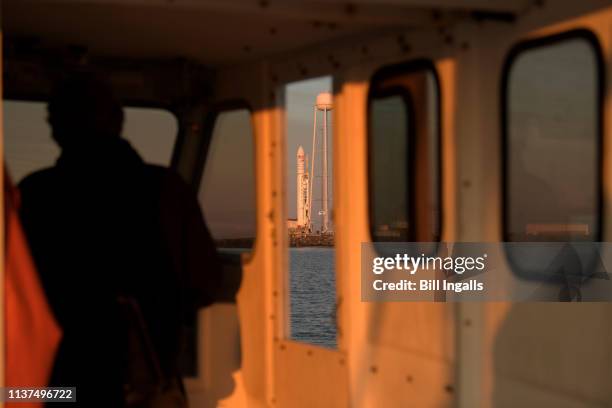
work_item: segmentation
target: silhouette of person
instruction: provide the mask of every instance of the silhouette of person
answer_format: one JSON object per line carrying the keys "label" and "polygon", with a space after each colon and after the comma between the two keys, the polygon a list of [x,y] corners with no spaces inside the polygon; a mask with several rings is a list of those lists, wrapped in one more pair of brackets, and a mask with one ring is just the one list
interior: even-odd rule
{"label": "silhouette of person", "polygon": [[117,299],[126,296],[138,304],[163,376],[176,380],[181,390],[178,367],[183,322],[194,317],[196,309],[215,302],[222,280],[214,243],[205,225],[194,194],[178,175],[168,169],[146,164],[126,140],[120,137],[124,115],[108,84],[92,72],[75,72],[56,85],[48,105],[48,120],[52,128],[52,136],[62,150],[55,166],[33,173],[20,183],[22,198],[21,216],[37,267],[51,306],[64,332],[55,362],[51,382],[51,386],[76,386],[77,403],[69,406],[125,407],[124,388],[131,361],[125,309]]}

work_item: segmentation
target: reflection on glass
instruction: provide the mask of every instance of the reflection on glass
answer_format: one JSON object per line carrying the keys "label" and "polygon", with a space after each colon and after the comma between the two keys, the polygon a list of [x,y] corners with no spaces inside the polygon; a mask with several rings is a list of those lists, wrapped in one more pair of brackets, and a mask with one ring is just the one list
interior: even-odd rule
{"label": "reflection on glass", "polygon": [[369,140],[370,210],[371,236],[374,241],[405,241],[438,242],[440,237],[439,122],[439,111],[438,86],[432,65],[424,63],[417,63],[384,68],[374,76],[369,97]]}
{"label": "reflection on glass", "polygon": [[598,198],[600,193],[598,151],[599,147],[597,94],[598,78],[596,59],[592,45],[584,39],[576,38],[534,48],[528,48],[517,56],[513,62],[507,79],[506,200],[506,241],[538,240],[543,241],[594,240],[599,234]]}

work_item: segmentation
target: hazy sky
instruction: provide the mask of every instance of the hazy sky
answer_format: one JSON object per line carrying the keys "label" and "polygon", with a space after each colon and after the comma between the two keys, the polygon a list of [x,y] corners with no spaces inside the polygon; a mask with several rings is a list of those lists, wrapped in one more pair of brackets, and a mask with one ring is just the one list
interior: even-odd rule
{"label": "hazy sky", "polygon": [[254,139],[250,112],[246,109],[221,112],[217,117],[213,131],[213,138],[209,147],[205,168],[199,193],[199,199],[209,228],[214,238],[253,238],[256,232],[254,157]]}
{"label": "hazy sky", "polygon": [[[286,169],[288,217],[296,219],[296,156],[297,150],[300,145],[304,148],[305,153],[309,158],[309,168],[312,157],[313,109],[317,95],[322,92],[332,92],[332,76],[326,76],[293,83],[286,87],[287,161]],[[333,124],[332,113],[328,113],[328,122],[329,138],[328,142],[329,194],[329,207],[331,210],[333,197],[332,186],[332,179],[333,167],[332,152]],[[312,214],[318,214],[321,203],[321,164],[319,160],[315,165],[315,181]],[[318,127],[322,128],[322,112],[318,112]],[[320,216],[315,216],[315,229],[320,225]],[[319,152],[322,147],[318,146]],[[320,160],[322,156],[318,155]]]}

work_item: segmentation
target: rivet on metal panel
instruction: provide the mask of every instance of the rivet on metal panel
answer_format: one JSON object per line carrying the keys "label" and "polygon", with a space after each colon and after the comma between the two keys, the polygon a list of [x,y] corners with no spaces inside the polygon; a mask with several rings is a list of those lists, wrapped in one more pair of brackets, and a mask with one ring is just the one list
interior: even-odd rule
{"label": "rivet on metal panel", "polygon": [[262,8],[267,8],[269,5],[269,1],[267,0],[260,0],[259,2],[259,6]]}
{"label": "rivet on metal panel", "polygon": [[471,319],[468,318],[464,320],[464,326],[469,327],[473,324],[472,323]]}
{"label": "rivet on metal panel", "polygon": [[274,27],[271,27],[269,30],[270,35],[276,35],[277,31],[278,30]]}
{"label": "rivet on metal panel", "polygon": [[452,394],[454,392],[454,388],[452,384],[447,384],[444,388],[444,389],[447,393]]}
{"label": "rivet on metal panel", "polygon": [[274,297],[277,297],[278,295],[278,291],[274,290],[272,293],[273,298]]}
{"label": "rivet on metal panel", "polygon": [[308,75],[308,70],[307,68],[303,66],[299,66],[299,69],[298,67],[300,74],[300,75],[304,76]]}
{"label": "rivet on metal panel", "polygon": [[336,69],[340,67],[340,63],[335,59],[333,55],[328,55],[328,59],[332,66]]}
{"label": "rivet on metal panel", "polygon": [[472,185],[470,180],[465,180],[462,182],[462,186],[465,188],[469,188]]}
{"label": "rivet on metal panel", "polygon": [[439,9],[434,9],[432,12],[432,20],[435,22],[437,22],[441,20],[442,15]]}
{"label": "rivet on metal panel", "polygon": [[357,6],[353,3],[347,3],[345,6],[345,13],[348,15],[355,15],[357,12]]}
{"label": "rivet on metal panel", "polygon": [[309,349],[306,354],[308,355],[306,356],[311,356],[313,355],[313,351]]}
{"label": "rivet on metal panel", "polygon": [[279,347],[281,351],[282,350],[285,350],[286,348],[285,344],[283,344],[281,343]]}
{"label": "rivet on metal panel", "polygon": [[372,374],[376,374],[378,371],[378,367],[374,365],[370,367],[370,371]]}
{"label": "rivet on metal panel", "polygon": [[407,42],[404,36],[403,35],[399,35],[397,38],[397,41],[403,53],[407,53],[411,52],[412,48]]}
{"label": "rivet on metal panel", "polygon": [[321,21],[316,20],[312,22],[313,29],[314,28],[320,28],[322,24]]}
{"label": "rivet on metal panel", "polygon": [[244,45],[243,47],[243,51],[247,53],[251,52],[252,49],[250,45]]}
{"label": "rivet on metal panel", "polygon": [[345,359],[344,358],[340,358],[339,360],[339,364],[342,365],[346,364],[345,363]]}
{"label": "rivet on metal panel", "polygon": [[413,376],[411,375],[407,375],[406,378],[406,382],[411,383],[414,381]]}

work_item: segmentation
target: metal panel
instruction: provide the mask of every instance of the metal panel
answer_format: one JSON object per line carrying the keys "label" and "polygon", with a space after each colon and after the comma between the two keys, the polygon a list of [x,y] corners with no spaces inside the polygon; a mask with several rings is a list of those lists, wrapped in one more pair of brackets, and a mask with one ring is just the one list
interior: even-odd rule
{"label": "metal panel", "polygon": [[275,403],[280,407],[306,408],[315,407],[346,407],[350,406],[348,399],[348,388],[347,361],[344,353],[324,348],[291,341],[279,341],[275,347],[277,350],[275,368],[278,374]]}
{"label": "metal panel", "polygon": [[[588,305],[487,303],[462,306],[462,324],[458,326],[459,343],[460,407],[561,406],[602,406],[610,402],[609,384],[610,380],[609,326],[610,308],[606,305]],[[596,3],[547,5],[525,16],[512,26],[462,27],[457,32],[470,46],[457,56],[457,84],[462,103],[457,105],[457,117],[463,118],[457,125],[458,149],[460,185],[458,209],[462,220],[459,239],[465,241],[497,241],[501,239],[500,188],[500,81],[503,62],[508,51],[518,41],[580,28],[589,28],[598,34],[606,56],[610,53],[610,24],[612,9],[608,8],[593,12],[587,10]],[[605,200],[606,211],[610,212],[610,199]],[[608,220],[607,232],[611,231],[608,216],[603,217]],[[499,270],[500,278],[509,271]],[[604,181],[604,188],[609,188],[609,181]],[[605,139],[610,137],[608,124]],[[603,147],[609,149],[607,139]]]}

